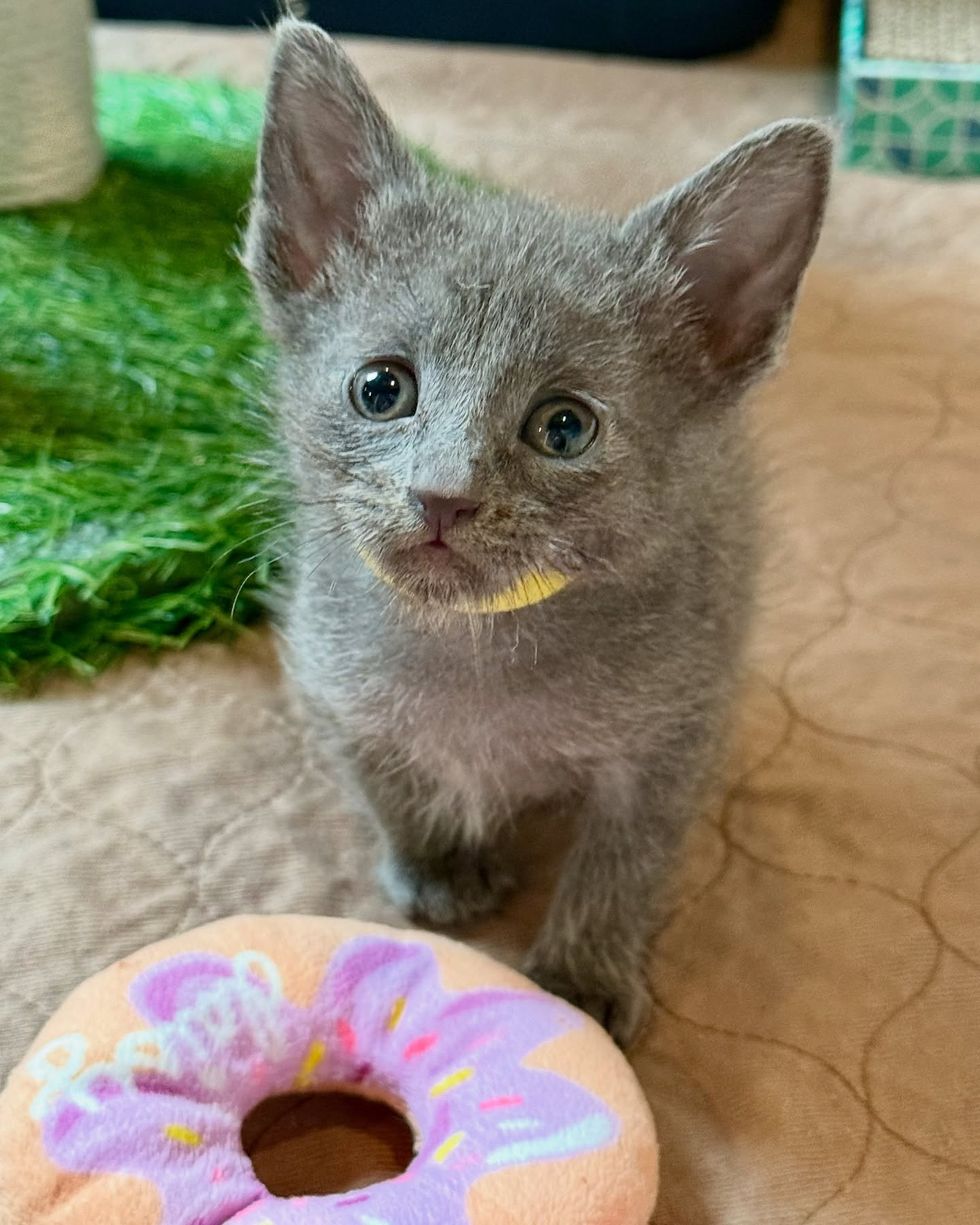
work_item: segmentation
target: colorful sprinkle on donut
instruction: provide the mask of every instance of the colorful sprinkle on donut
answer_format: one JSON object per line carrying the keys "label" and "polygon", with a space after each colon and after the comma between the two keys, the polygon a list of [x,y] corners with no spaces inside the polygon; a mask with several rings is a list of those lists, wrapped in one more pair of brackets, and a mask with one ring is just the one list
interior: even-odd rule
{"label": "colorful sprinkle on donut", "polygon": [[315,1040],[311,1044],[305,1056],[299,1072],[294,1082],[295,1089],[305,1089],[312,1083],[316,1070],[323,1060],[326,1050],[325,1044],[319,1040]]}
{"label": "colorful sprinkle on donut", "polygon": [[429,1094],[433,1099],[449,1092],[470,1080],[476,1071],[473,1067],[464,1067],[444,1077],[430,1088]]}
{"label": "colorful sprinkle on donut", "polygon": [[446,1139],[435,1151],[432,1159],[437,1164],[443,1164],[447,1159],[459,1146],[465,1140],[465,1133],[460,1130]]}
{"label": "colorful sprinkle on donut", "polygon": [[200,1146],[202,1142],[202,1136],[196,1132],[179,1124],[169,1124],[164,1127],[164,1134],[170,1139],[177,1143],[190,1147]]}

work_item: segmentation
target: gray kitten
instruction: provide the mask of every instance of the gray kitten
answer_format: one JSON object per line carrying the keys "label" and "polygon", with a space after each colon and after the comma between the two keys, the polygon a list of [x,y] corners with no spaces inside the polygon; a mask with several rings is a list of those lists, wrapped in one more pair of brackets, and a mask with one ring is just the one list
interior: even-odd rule
{"label": "gray kitten", "polygon": [[[803,120],[779,123],[751,136],[687,182],[621,220],[576,214],[516,194],[466,187],[420,163],[393,129],[345,53],[316,26],[288,20],[279,27],[245,259],[281,358],[281,431],[295,493],[295,548],[285,624],[292,670],[318,718],[352,802],[378,822],[385,838],[384,880],[392,897],[414,918],[444,925],[495,909],[513,879],[500,851],[501,833],[526,809],[543,801],[577,805],[577,828],[555,897],[526,967],[537,981],[596,1015],[622,1044],[631,1041],[646,1013],[646,955],[668,866],[716,761],[746,629],[756,552],[752,478],[740,401],[777,355],[821,223],[832,145],[823,127]],[[523,608],[477,612],[524,578]]]}

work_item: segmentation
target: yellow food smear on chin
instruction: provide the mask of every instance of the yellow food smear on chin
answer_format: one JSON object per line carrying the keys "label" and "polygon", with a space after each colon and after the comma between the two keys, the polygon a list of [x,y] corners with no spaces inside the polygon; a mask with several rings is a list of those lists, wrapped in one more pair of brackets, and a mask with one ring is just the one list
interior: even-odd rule
{"label": "yellow food smear on chin", "polygon": [[[451,606],[457,612],[488,615],[516,611],[543,601],[563,590],[570,582],[569,577],[556,570],[537,571],[533,569],[522,576],[507,588],[490,596],[472,600],[462,599]],[[360,555],[369,571],[382,582],[396,589],[398,587],[370,553],[362,551]]]}
{"label": "yellow food smear on chin", "polygon": [[477,601],[462,601],[453,607],[462,612],[489,614],[509,612],[533,605],[551,597],[565,588],[569,582],[568,577],[556,570],[542,571],[530,571],[505,590],[494,595]]}

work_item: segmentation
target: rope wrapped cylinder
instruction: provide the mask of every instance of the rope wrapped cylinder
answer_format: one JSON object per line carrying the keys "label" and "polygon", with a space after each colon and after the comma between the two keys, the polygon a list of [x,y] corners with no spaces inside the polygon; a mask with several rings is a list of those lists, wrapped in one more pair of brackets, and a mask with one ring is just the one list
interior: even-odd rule
{"label": "rope wrapped cylinder", "polygon": [[0,208],[15,208],[80,198],[93,186],[102,166],[102,152],[95,126],[91,54],[89,33],[92,14],[90,0],[2,0],[0,7]]}

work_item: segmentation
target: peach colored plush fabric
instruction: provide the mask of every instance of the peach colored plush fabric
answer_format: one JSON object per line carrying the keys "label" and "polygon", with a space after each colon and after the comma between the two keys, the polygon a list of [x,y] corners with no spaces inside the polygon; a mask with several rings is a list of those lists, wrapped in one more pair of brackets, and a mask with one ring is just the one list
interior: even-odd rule
{"label": "peach colored plush fabric", "polygon": [[[826,231],[806,284],[785,370],[756,398],[755,422],[770,475],[768,568],[724,794],[693,831],[680,880],[680,903],[653,957],[655,1024],[633,1064],[655,1108],[664,1152],[657,1225],[976,1225],[980,1195],[980,353],[980,185],[841,172],[837,178]],[[397,922],[373,885],[371,841],[344,815],[331,780],[289,707],[268,635],[258,634],[233,651],[204,646],[150,667],[136,658],[90,687],[58,681],[37,700],[0,706],[0,1066],[15,1063],[41,1024],[81,979],[138,946],[224,914],[250,910],[340,913]],[[689,67],[351,40],[353,52],[403,128],[460,166],[507,183],[622,212],[755,126],[784,115],[830,113],[835,74],[812,53],[820,12],[804,1],[792,4],[785,35],[748,58]],[[268,46],[262,34],[101,29],[96,42],[102,64],[217,74],[259,84]],[[528,886],[504,917],[471,934],[496,955],[516,956],[544,905],[550,860],[537,840],[527,849]]]}
{"label": "peach colored plush fabric", "polygon": [[[283,999],[305,1011],[315,1002],[329,967],[348,952],[337,1032],[326,1031],[327,1015],[319,1014],[288,1059],[291,1080],[268,1085],[267,1095],[321,1088],[317,1072],[330,1066],[330,1046],[347,1043],[366,1067],[390,1044],[403,1083],[384,1086],[394,1099],[404,1099],[411,1119],[411,1079],[421,1080],[423,1098],[439,1097],[452,1118],[439,1147],[423,1133],[417,1136],[421,1172],[396,1195],[405,1225],[436,1225],[443,1199],[426,1200],[424,1186],[456,1187],[453,1163],[441,1150],[470,1161],[494,1160],[476,1134],[510,1149],[523,1133],[505,1130],[508,1114],[536,1126],[534,1138],[580,1123],[579,1117],[546,1117],[547,1101],[500,1097],[501,1091],[541,1092],[538,1077],[522,1075],[507,1053],[512,1045],[524,1067],[557,1074],[556,1091],[569,1084],[587,1092],[570,1099],[586,1118],[596,1109],[609,1138],[556,1160],[490,1166],[459,1195],[471,1225],[645,1225],[657,1196],[657,1146],[649,1107],[624,1057],[598,1025],[583,1016],[577,1024],[565,1006],[547,1003],[527,1022],[519,1000],[546,1000],[543,993],[516,973],[457,942],[343,920],[283,916],[230,918],[141,950],[83,983],[52,1018],[32,1046],[28,1059],[48,1044],[81,1034],[88,1044],[85,1064],[116,1064],[121,1039],[148,1026],[129,993],[134,980],[173,958],[217,954],[221,964],[244,954],[257,966],[256,953],[272,965],[254,973],[279,972]],[[160,1225],[161,1197],[143,1176],[68,1173],[57,1164],[30,1112],[40,1087],[27,1064],[15,1069],[0,1100],[0,1222],[15,1225]],[[182,1109],[192,1118],[202,1091],[196,1088],[186,1103],[167,1091],[167,1127],[147,1129],[134,1105],[129,1139],[135,1152],[160,1148],[150,1167],[159,1170],[164,1160],[181,1169],[196,1160],[203,1196],[220,1195],[231,1181],[221,1147],[210,1157],[207,1124],[198,1133],[182,1126]],[[273,1058],[267,1031],[276,1021],[255,1010],[253,1023],[243,1025],[242,1007],[208,1004],[212,1026],[234,1017],[237,1076],[250,1067],[262,1076]],[[485,1005],[492,1031],[481,1035],[480,1009],[469,1004],[489,989],[517,992],[502,1011]],[[200,1036],[181,1050],[181,1058],[201,1060],[200,1075],[220,1073],[221,1057],[202,1046]],[[151,993],[164,1009],[187,1006],[192,997],[171,978]],[[409,944],[410,973],[383,963],[390,940]],[[364,1208],[344,1207],[352,1222],[378,1220],[371,1195],[364,1195]],[[419,974],[418,945],[435,953],[436,983]],[[394,981],[409,983],[403,996],[384,996],[385,973],[394,969]],[[163,1039],[144,1037],[140,1051],[170,1051]],[[271,1203],[248,1217],[256,1224],[277,1214]],[[528,1024],[549,1034],[541,1043],[521,1036]],[[415,1057],[397,1055],[405,1043],[414,1038]],[[465,1088],[472,1103],[451,1114]],[[368,940],[372,952],[348,953],[360,941]],[[267,987],[255,990],[256,999],[270,999]],[[47,1057],[59,1067],[64,1061],[60,1052]]]}

